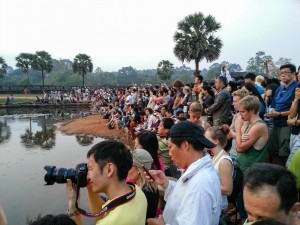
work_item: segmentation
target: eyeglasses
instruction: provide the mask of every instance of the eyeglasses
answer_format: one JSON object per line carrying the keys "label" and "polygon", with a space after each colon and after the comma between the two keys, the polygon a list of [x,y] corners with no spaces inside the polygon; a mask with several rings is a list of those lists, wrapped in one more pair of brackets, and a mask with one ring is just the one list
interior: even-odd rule
{"label": "eyeglasses", "polygon": [[284,71],[279,73],[281,74],[279,75],[285,75],[293,73],[290,71]]}

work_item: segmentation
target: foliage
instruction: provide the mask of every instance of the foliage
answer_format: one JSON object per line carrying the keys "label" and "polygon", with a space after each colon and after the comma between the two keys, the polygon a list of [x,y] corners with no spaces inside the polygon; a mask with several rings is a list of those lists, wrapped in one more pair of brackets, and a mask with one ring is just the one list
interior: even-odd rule
{"label": "foliage", "polygon": [[265,52],[261,51],[260,51],[258,52],[257,52],[255,57],[251,57],[248,61],[247,63],[248,63],[246,70],[249,72],[252,72],[258,75],[260,74],[264,74],[264,62],[268,60],[272,60],[272,56],[268,55],[265,55]]}
{"label": "foliage", "polygon": [[176,31],[173,38],[175,42],[174,53],[177,58],[183,62],[185,61],[189,62],[195,59],[195,75],[200,75],[199,64],[201,60],[206,59],[208,63],[215,60],[219,57],[221,49],[223,45],[221,39],[214,36],[214,33],[221,28],[221,24],[217,22],[213,16],[209,15],[206,17],[200,12],[193,14],[188,16],[178,23],[178,31]]}
{"label": "foliage", "polygon": [[32,69],[37,71],[41,71],[42,75],[42,84],[44,88],[44,72],[50,73],[52,69],[53,68],[51,55],[48,52],[44,51],[37,51],[34,57],[32,64]]}
{"label": "foliage", "polygon": [[234,63],[230,63],[226,61],[224,61],[220,63],[215,63],[211,65],[207,71],[206,76],[205,76],[207,80],[212,80],[217,76],[220,74],[221,68],[223,65],[227,65],[229,69],[229,72],[241,72],[242,70],[241,66],[238,64]]}
{"label": "foliage", "polygon": [[119,75],[132,76],[133,76],[137,75],[137,71],[131,66],[127,67],[122,67],[118,72]]}
{"label": "foliage", "polygon": [[2,144],[6,142],[10,139],[11,134],[11,130],[9,125],[8,125],[6,121],[2,122],[0,120],[0,144]]}
{"label": "foliage", "polygon": [[163,80],[170,80],[172,76],[174,67],[173,68],[173,64],[167,60],[163,60],[158,63],[157,73],[160,79]]}
{"label": "foliage", "polygon": [[29,70],[31,68],[33,60],[34,60],[34,55],[30,53],[21,53],[15,58],[17,62],[15,66],[22,70],[22,72],[28,76],[27,85],[29,86],[30,83]]}
{"label": "foliage", "polygon": [[0,59],[0,78],[3,78],[4,76],[7,72],[7,67],[8,67],[5,61],[1,56]]}
{"label": "foliage", "polygon": [[291,59],[282,57],[281,56],[278,60],[278,62],[277,60],[275,64],[279,67],[283,65],[291,63]]}
{"label": "foliage", "polygon": [[84,78],[87,73],[91,73],[93,70],[93,64],[91,59],[90,56],[89,56],[85,54],[80,54],[76,55],[73,61],[73,72],[82,75],[82,85],[84,88]]}

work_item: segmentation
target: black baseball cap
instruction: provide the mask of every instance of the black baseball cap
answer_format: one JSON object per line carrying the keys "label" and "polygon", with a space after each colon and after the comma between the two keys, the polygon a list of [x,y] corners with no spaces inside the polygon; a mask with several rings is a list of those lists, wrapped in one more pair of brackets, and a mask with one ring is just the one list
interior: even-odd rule
{"label": "black baseball cap", "polygon": [[188,121],[182,121],[184,122],[180,122],[173,126],[172,127],[169,132],[169,138],[183,137],[191,137],[197,139],[201,145],[207,148],[213,148],[217,146],[210,141],[204,136],[204,129],[200,126],[199,126],[192,122]]}

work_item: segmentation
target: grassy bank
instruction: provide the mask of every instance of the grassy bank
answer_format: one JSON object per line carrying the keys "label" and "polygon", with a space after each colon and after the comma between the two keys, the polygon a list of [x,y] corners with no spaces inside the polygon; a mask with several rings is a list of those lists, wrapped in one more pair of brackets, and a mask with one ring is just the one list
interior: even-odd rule
{"label": "grassy bank", "polygon": [[[36,100],[36,96],[39,96],[37,97],[42,98],[43,95],[41,94],[26,94],[28,95],[22,94],[16,94],[12,95],[14,96],[14,103],[16,104],[20,103],[33,102]],[[0,104],[5,104],[5,103],[7,96],[11,98],[11,96],[9,95],[4,94],[0,94]]]}

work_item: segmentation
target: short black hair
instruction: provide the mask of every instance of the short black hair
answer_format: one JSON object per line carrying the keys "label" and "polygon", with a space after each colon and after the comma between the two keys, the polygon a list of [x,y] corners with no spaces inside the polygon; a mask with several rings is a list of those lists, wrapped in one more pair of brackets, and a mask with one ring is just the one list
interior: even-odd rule
{"label": "short black hair", "polygon": [[285,68],[289,68],[292,73],[296,73],[296,66],[292,64],[284,64],[286,65],[282,65],[280,68],[280,70]]}
{"label": "short black hair", "polygon": [[254,193],[259,192],[261,188],[262,188],[266,185],[275,186],[281,201],[280,208],[284,210],[287,215],[293,206],[298,200],[297,198],[298,194],[296,183],[296,179],[294,175],[284,167],[278,165],[266,163],[257,163],[248,168],[245,174],[244,181],[244,187],[247,187],[248,190]]}
{"label": "short black hair", "polygon": [[171,118],[164,118],[160,121],[163,123],[163,127],[166,129],[171,129],[171,128],[174,124],[174,120]]}
{"label": "short black hair", "polygon": [[203,80],[203,76],[201,75],[197,75],[194,77],[198,77],[198,78],[200,82],[201,84]]}
{"label": "short black hair", "polygon": [[175,113],[173,112],[175,111],[171,108],[169,108],[165,111],[171,114]]}
{"label": "short black hair", "polygon": [[255,81],[256,75],[253,73],[248,73],[244,75],[244,79],[252,79],[250,80]]}
{"label": "short black hair", "polygon": [[75,220],[74,222],[71,218],[64,214],[54,215],[49,214],[49,215],[44,216],[38,215],[38,216],[34,221],[27,219],[27,224],[30,225],[76,225]]}
{"label": "short black hair", "polygon": [[216,78],[224,84],[224,86],[225,86],[229,85],[228,84],[227,78],[224,76],[220,76]]}
{"label": "short black hair", "polygon": [[131,168],[133,164],[132,156],[129,149],[122,143],[117,141],[110,140],[106,140],[99,143],[95,145],[88,151],[87,156],[88,158],[93,155],[96,162],[98,163],[100,171],[101,172],[106,164],[109,163],[113,163],[117,168],[117,175],[120,181],[126,179],[128,172]]}

